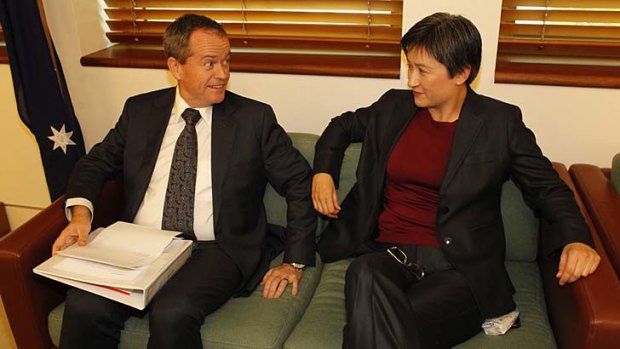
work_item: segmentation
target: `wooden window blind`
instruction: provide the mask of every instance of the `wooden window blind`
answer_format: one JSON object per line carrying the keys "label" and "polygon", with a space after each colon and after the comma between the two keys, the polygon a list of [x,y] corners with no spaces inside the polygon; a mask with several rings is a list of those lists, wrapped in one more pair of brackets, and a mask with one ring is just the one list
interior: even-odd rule
{"label": "wooden window blind", "polygon": [[8,63],[8,56],[4,35],[1,24],[0,26],[0,64],[4,64]]}
{"label": "wooden window blind", "polygon": [[502,6],[495,78],[496,82],[593,87],[620,88],[620,0],[504,0]]}
{"label": "wooden window blind", "polygon": [[105,0],[108,30],[106,34],[109,40],[116,45],[82,58],[82,64],[166,68],[161,48],[162,36],[167,25],[180,15],[190,13],[205,15],[221,23],[229,34],[232,50],[231,69],[235,71],[380,77],[399,78],[401,58],[399,41],[402,33],[402,0],[221,0],[217,1],[195,0]]}

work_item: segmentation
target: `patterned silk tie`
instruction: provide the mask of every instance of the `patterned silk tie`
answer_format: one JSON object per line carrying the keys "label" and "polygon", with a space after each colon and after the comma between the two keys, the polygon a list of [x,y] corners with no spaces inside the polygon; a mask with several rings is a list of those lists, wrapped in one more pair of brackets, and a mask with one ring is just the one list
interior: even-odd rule
{"label": "patterned silk tie", "polygon": [[200,113],[195,109],[187,108],[182,114],[182,118],[185,120],[186,124],[177,141],[173,156],[164,206],[162,224],[162,229],[183,232],[182,236],[187,239],[196,240],[193,228],[195,186],[197,170],[197,156],[198,152],[197,137],[195,126],[201,117]]}

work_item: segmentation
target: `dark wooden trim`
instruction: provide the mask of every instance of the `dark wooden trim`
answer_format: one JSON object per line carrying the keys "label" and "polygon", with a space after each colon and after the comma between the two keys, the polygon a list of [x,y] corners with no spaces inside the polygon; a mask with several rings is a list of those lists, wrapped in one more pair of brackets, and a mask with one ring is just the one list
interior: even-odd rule
{"label": "dark wooden trim", "polygon": [[167,68],[165,56],[162,49],[155,49],[141,48],[134,46],[116,45],[111,47],[97,51],[82,57],[80,61],[83,66],[125,67],[132,68],[142,68],[165,69]]}
{"label": "dark wooden trim", "polygon": [[[345,76],[400,79],[400,68],[401,60],[400,56],[352,56],[330,55],[269,54],[263,53],[233,53],[231,61],[231,71],[242,72],[292,74],[313,75]],[[81,64],[87,66],[124,67],[141,68],[167,69],[166,62],[162,49],[133,47],[128,45],[116,45],[82,57]]]}
{"label": "dark wooden trim", "polygon": [[498,42],[498,51],[500,54],[525,55],[547,55],[573,57],[588,57],[592,58],[601,57],[607,57],[620,59],[620,42],[592,41],[543,40],[531,40],[504,38],[500,38]]}
{"label": "dark wooden trim", "polygon": [[500,83],[532,84],[537,85],[571,86],[582,87],[609,88],[620,88],[620,67],[616,66],[598,66],[555,64],[529,63],[518,63],[502,61],[498,58],[496,65],[495,76],[495,82]]}
{"label": "dark wooden trim", "polygon": [[[400,55],[401,46],[399,40],[377,40],[355,39],[335,39],[315,37],[256,36],[246,35],[228,35],[232,49],[242,48],[263,49],[283,49],[320,50],[341,50],[363,52],[379,52],[388,53],[394,55]],[[162,33],[140,32],[141,33],[121,32],[109,32],[105,34],[111,42],[128,45],[154,45],[154,47],[158,47],[162,45]]]}
{"label": "dark wooden trim", "polygon": [[6,46],[0,46],[0,64],[7,64],[9,63],[8,54]]}
{"label": "dark wooden trim", "polygon": [[1,237],[5,235],[11,231],[10,225],[8,219],[4,203],[0,201],[0,237]]}

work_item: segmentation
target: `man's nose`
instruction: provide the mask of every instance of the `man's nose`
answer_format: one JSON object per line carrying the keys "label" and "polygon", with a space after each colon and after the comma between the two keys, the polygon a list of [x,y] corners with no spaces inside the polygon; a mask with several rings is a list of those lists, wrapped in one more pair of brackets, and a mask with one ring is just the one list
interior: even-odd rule
{"label": "man's nose", "polygon": [[227,79],[230,73],[228,65],[222,64],[224,63],[220,63],[216,65],[215,70],[216,70],[215,73],[216,77],[222,79]]}

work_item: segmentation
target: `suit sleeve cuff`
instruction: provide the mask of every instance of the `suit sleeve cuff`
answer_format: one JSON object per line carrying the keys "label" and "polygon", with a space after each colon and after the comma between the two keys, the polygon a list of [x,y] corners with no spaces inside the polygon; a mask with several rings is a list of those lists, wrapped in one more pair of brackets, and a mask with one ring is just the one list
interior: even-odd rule
{"label": "suit sleeve cuff", "polygon": [[72,215],[71,207],[79,205],[87,207],[90,210],[91,214],[91,224],[94,216],[94,209],[93,205],[91,201],[85,198],[80,197],[76,197],[74,198],[70,198],[66,200],[65,205],[65,214],[67,218],[68,221],[71,221]]}

